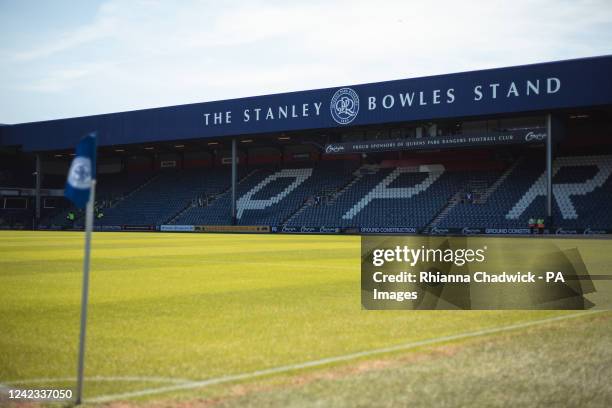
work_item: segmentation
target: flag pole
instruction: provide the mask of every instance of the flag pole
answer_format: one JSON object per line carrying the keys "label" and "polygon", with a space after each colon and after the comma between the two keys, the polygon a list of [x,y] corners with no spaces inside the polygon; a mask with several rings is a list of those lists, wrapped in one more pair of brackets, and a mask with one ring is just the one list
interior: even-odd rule
{"label": "flag pole", "polygon": [[83,270],[81,312],[79,346],[78,364],[76,397],[75,404],[79,406],[82,402],[85,358],[85,346],[87,317],[89,282],[90,259],[91,243],[91,237],[93,228],[96,178],[91,180],[91,191],[89,200],[86,207],[85,232],[85,248]]}

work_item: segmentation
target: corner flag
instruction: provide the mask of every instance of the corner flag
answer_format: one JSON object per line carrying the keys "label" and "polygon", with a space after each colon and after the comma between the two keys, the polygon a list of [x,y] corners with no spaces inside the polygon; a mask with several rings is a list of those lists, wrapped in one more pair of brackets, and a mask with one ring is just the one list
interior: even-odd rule
{"label": "corner flag", "polygon": [[76,149],[76,153],[69,170],[64,193],[65,197],[71,201],[79,208],[84,208],[89,200],[92,187],[92,182],[96,177],[96,133],[91,133],[81,139]]}
{"label": "corner flag", "polygon": [[85,347],[87,316],[90,259],[91,237],[93,226],[93,214],[95,198],[96,174],[96,152],[97,144],[95,131],[81,139],[76,149],[76,153],[69,170],[64,195],[78,207],[82,208],[86,206],[85,233],[85,246],[83,270],[83,276],[80,331],[77,376],[76,405],[82,404],[85,357]]}

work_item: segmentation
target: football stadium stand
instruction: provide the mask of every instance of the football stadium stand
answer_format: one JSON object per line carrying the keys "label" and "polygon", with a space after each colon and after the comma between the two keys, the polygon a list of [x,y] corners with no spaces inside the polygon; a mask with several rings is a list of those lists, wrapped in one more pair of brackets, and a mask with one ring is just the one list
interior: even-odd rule
{"label": "football stadium stand", "polygon": [[[456,228],[526,228],[530,219],[543,218],[545,199],[544,167],[534,154],[527,154],[510,164],[500,163],[472,168],[466,164],[444,162],[395,166],[385,163],[357,165],[355,161],[336,160],[289,166],[238,167],[237,208],[237,225],[265,225],[295,228],[306,226],[344,228],[409,227],[423,232]],[[226,166],[216,168],[161,171],[99,176],[97,202],[105,215],[95,223],[102,226],[143,225],[230,225],[232,221],[228,210],[231,204],[230,169]],[[556,226],[566,228],[612,229],[612,215],[609,204],[612,199],[612,155],[559,156],[553,163],[553,213]],[[75,227],[83,224],[83,214],[59,199],[59,208],[44,210],[43,225],[69,228],[73,224],[65,218],[69,211],[76,211]],[[31,209],[3,209],[0,213],[0,221],[6,225],[24,226],[31,222]]]}
{"label": "football stadium stand", "polygon": [[[82,228],[84,216],[61,197],[78,140],[88,133],[97,133],[96,227],[101,230],[133,230],[216,231],[457,233],[525,233],[534,219],[549,232],[588,233],[594,230],[612,233],[612,86],[612,56],[597,57],[314,90],[11,125],[0,126],[0,228]],[[72,175],[78,179],[89,174],[82,164]]]}

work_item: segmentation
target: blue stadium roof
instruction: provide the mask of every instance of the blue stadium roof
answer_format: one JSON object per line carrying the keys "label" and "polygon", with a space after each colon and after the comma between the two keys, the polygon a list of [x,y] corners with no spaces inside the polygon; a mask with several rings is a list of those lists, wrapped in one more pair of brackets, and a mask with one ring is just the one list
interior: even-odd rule
{"label": "blue stadium roof", "polygon": [[72,148],[85,133],[95,130],[99,131],[99,144],[103,146],[241,135],[316,129],[340,128],[361,125],[518,113],[552,111],[558,109],[612,105],[612,55],[416,78],[252,97],[64,119],[4,126],[0,128],[0,144],[22,146],[23,151],[42,151]]}

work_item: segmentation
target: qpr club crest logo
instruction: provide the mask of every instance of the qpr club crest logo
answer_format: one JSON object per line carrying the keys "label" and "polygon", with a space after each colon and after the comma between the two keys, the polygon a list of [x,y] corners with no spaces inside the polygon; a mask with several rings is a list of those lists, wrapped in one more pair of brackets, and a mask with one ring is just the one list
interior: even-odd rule
{"label": "qpr club crest logo", "polygon": [[330,105],[331,115],[334,120],[339,124],[343,125],[351,123],[356,117],[359,111],[359,98],[356,92],[350,88],[340,88],[333,96]]}
{"label": "qpr club crest logo", "polygon": [[91,187],[92,178],[91,177],[91,160],[86,157],[76,157],[73,161],[69,171],[68,179],[68,183],[74,188],[83,190]]}

